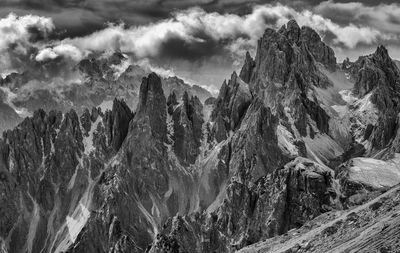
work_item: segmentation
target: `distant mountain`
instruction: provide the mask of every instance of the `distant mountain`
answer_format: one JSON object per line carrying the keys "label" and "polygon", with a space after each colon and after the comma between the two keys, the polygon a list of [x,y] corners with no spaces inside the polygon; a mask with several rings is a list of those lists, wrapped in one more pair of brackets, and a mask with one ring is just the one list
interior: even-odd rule
{"label": "distant mountain", "polygon": [[[71,102],[70,107],[62,106],[61,110],[37,110],[13,129],[6,131],[0,142],[0,248],[2,252],[292,252],[395,251],[399,246],[399,225],[400,141],[400,71],[383,46],[379,46],[376,51],[353,62],[347,60],[342,64],[337,64],[334,52],[310,27],[300,27],[292,20],[278,30],[267,28],[259,41],[255,58],[247,53],[240,73],[233,72],[229,80],[223,83],[217,98],[208,98],[208,92],[175,77],[163,78],[136,65],[123,65],[124,56],[119,53],[107,58],[85,59],[75,67],[86,81],[60,92],[56,98]],[[9,89],[19,100],[25,94],[25,103],[39,106],[41,101],[49,108],[56,105],[44,99],[52,96],[22,93],[25,82],[18,81],[19,76],[3,84],[3,90]],[[93,105],[90,110],[83,107]]]}
{"label": "distant mountain", "polygon": [[[19,113],[22,118],[32,114],[35,110],[42,109],[46,111],[55,110],[66,112],[72,109],[76,110],[78,113],[82,113],[85,109],[99,106],[105,109],[110,107],[114,98],[124,99],[132,110],[135,109],[138,98],[140,85],[142,78],[150,73],[151,69],[146,69],[137,65],[129,65],[128,59],[120,53],[115,53],[108,57],[100,56],[94,56],[84,59],[70,69],[58,70],[56,75],[51,68],[46,66],[38,69],[37,73],[31,69],[21,73],[11,73],[0,81],[0,87],[8,92],[3,94],[8,105],[17,112],[24,112],[23,114]],[[208,98],[212,96],[208,91],[196,85],[192,86],[186,83],[181,79],[175,76],[162,78],[163,88],[167,97],[171,91],[175,91],[180,99],[185,91],[192,95],[196,96],[203,102]],[[10,120],[8,125],[12,127],[17,125]]]}

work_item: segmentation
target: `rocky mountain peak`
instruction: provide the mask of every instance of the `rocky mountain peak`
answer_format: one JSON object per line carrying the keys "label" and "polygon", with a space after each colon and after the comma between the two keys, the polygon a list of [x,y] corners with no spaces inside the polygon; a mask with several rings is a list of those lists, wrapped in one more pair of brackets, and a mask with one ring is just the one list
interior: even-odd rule
{"label": "rocky mountain peak", "polygon": [[[270,28],[266,29],[263,36],[258,42],[257,52],[255,59],[254,68],[252,71],[250,85],[255,91],[254,93],[259,94],[259,90],[264,90],[272,84],[278,84],[286,88],[294,88],[299,87],[296,76],[300,77],[305,84],[304,89],[311,85],[315,86],[324,87],[329,86],[327,79],[319,69],[317,64],[322,64],[328,69],[336,69],[336,58],[332,49],[323,42],[317,32],[308,27],[304,26],[300,29],[296,22],[292,19],[286,26],[277,31]],[[243,70],[252,69],[247,66],[252,64],[245,63]],[[245,73],[251,71],[243,71]],[[244,74],[244,78],[248,80]]]}
{"label": "rocky mountain peak", "polygon": [[249,85],[245,83],[237,76],[236,72],[233,72],[230,79],[228,83],[226,81],[222,84],[219,95],[215,103],[215,107],[211,115],[211,119],[217,123],[214,126],[213,132],[218,142],[226,138],[228,132],[234,129],[238,126],[241,119],[244,115],[252,99],[252,95],[249,88]]}
{"label": "rocky mountain peak", "polygon": [[252,73],[253,75],[253,70],[255,66],[255,62],[248,51],[247,50],[245,58],[245,62],[240,72],[240,77],[244,82],[249,83],[251,79]]}
{"label": "rocky mountain peak", "polygon": [[389,55],[388,51],[386,47],[382,45],[379,45],[376,50],[374,54],[376,57],[380,57],[382,59],[380,60],[388,61],[386,60],[391,59]]}
{"label": "rocky mountain peak", "polygon": [[140,89],[139,96],[139,100],[136,111],[136,117],[148,119],[150,126],[154,135],[163,139],[166,138],[166,99],[163,90],[160,77],[154,72],[148,75],[148,77],[144,77],[141,84]]}
{"label": "rocky mountain peak", "polygon": [[175,153],[182,164],[186,165],[194,163],[200,151],[199,149],[201,144],[202,132],[202,126],[204,122],[202,112],[203,106],[199,99],[195,96],[191,96],[185,91],[182,97],[182,103],[178,105],[177,104],[172,96],[168,109],[168,113],[171,115],[173,124],[173,146]]}
{"label": "rocky mountain peak", "polygon": [[[400,89],[400,74],[399,70],[394,62],[389,55],[388,50],[383,46],[379,46],[373,54],[367,56],[361,57],[353,64],[353,68],[352,72],[356,72],[356,82],[353,89],[354,94],[362,97],[379,86],[379,90],[385,89],[389,89],[393,91],[399,91]],[[382,109],[386,108],[389,105],[383,105],[380,100],[375,99],[376,104]],[[396,94],[394,92],[391,94],[387,94],[388,96],[381,97],[381,99],[386,99]]]}
{"label": "rocky mountain peak", "polygon": [[139,115],[140,114],[147,111],[154,108],[152,108],[152,107],[158,104],[156,100],[156,98],[160,97],[161,95],[164,96],[163,89],[162,90],[161,80],[157,74],[153,72],[148,75],[149,76],[143,78],[141,83],[139,97],[139,101],[138,106],[136,111]]}
{"label": "rocky mountain peak", "polygon": [[332,48],[331,48],[323,42],[320,36],[316,31],[309,27],[304,26],[301,28],[300,41],[306,45],[308,49],[315,59],[316,61],[321,63],[332,70],[336,69],[336,59],[335,54]]}
{"label": "rocky mountain peak", "polygon": [[115,99],[113,103],[112,111],[110,116],[105,118],[109,121],[109,132],[112,136],[109,136],[109,140],[114,150],[114,151],[118,151],[122,144],[127,134],[129,127],[129,123],[133,117],[133,114],[127,104],[122,100]]}
{"label": "rocky mountain peak", "polygon": [[290,20],[287,24],[286,35],[290,42],[293,44],[297,43],[299,40],[301,32],[301,29],[298,24],[295,20]]}

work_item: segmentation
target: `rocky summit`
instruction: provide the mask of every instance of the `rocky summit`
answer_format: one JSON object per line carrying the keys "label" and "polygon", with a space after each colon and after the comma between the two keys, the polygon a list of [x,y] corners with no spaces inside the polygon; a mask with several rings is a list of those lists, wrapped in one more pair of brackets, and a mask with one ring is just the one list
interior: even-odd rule
{"label": "rocky summit", "polygon": [[[216,99],[199,87],[190,86],[177,77],[166,78],[131,65],[117,75],[110,66],[121,64],[126,59],[123,54],[117,53],[108,58],[83,59],[75,68],[87,79],[78,94],[91,99],[83,104],[51,110],[40,109],[24,119],[18,114],[13,114],[7,96],[1,96],[0,113],[10,125],[0,124],[0,128],[9,128],[0,140],[0,253],[101,252],[125,253],[138,252],[328,252],[396,252],[399,246],[400,122],[400,70],[384,46],[379,46],[376,51],[353,62],[348,59],[338,65],[333,49],[326,45],[316,31],[292,20],[277,30],[267,28],[258,42],[254,58],[248,52],[243,57],[243,66],[238,74],[234,71],[228,80],[224,81]],[[0,94],[8,92],[17,95],[23,76],[3,79]],[[103,97],[96,102],[93,98],[93,90]],[[24,97],[25,104],[35,98]],[[110,105],[105,107],[102,101],[109,101]]]}

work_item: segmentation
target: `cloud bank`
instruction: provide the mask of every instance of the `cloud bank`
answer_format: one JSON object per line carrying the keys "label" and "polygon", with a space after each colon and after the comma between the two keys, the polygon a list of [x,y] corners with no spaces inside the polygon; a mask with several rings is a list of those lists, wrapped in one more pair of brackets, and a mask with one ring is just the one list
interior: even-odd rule
{"label": "cloud bank", "polygon": [[[148,62],[154,66],[158,64],[174,69],[174,73],[179,73],[179,66],[188,65],[196,66],[185,71],[207,71],[219,65],[225,65],[222,75],[226,75],[226,69],[236,69],[241,66],[246,50],[254,54],[257,42],[267,27],[278,28],[295,18],[301,26],[306,25],[315,29],[327,44],[333,47],[342,57],[351,51],[363,54],[361,49],[374,47],[378,44],[396,44],[400,35],[400,4],[381,4],[373,6],[355,2],[340,3],[330,0],[318,4],[309,10],[298,8],[294,5],[272,4],[254,5],[244,14],[217,12],[198,7],[181,10],[166,15],[162,14],[158,21],[136,25],[129,25],[122,23],[109,23],[104,28],[85,36],[72,37],[59,40],[50,36],[58,29],[51,18],[32,15],[20,16],[12,14],[0,20],[0,53],[0,65],[4,66],[11,63],[35,62],[39,64],[60,60],[76,62],[91,54],[118,50],[133,57],[135,61]],[[167,1],[163,3],[177,5],[179,1]],[[204,7],[216,1],[204,1]],[[108,1],[102,0],[100,4],[107,5]],[[218,76],[215,82],[219,85],[221,81]],[[120,0],[117,5],[128,4]],[[237,4],[241,6],[244,2],[239,0]],[[220,5],[224,5],[224,1],[218,1]],[[191,80],[198,77],[190,75]],[[204,76],[208,73],[197,73]],[[126,5],[127,10],[132,6]]]}
{"label": "cloud bank", "polygon": [[[69,56],[76,60],[90,53],[111,50],[119,50],[126,53],[131,53],[140,59],[147,58],[166,57],[187,59],[192,60],[217,54],[229,53],[235,58],[243,55],[246,50],[254,50],[257,41],[267,26],[277,28],[286,23],[291,19],[296,19],[300,25],[307,25],[317,30],[329,45],[336,47],[354,48],[361,44],[369,45],[382,41],[390,41],[398,38],[398,34],[394,33],[394,29],[380,29],[376,26],[358,23],[339,24],[321,14],[334,7],[340,11],[364,8],[366,13],[374,14],[372,7],[366,7],[361,4],[352,3],[346,4],[339,4],[329,1],[317,6],[314,12],[306,10],[299,11],[291,7],[279,4],[273,5],[268,4],[255,6],[250,14],[241,16],[236,14],[222,14],[215,12],[209,13],[199,8],[194,8],[174,13],[172,17],[158,22],[140,26],[127,27],[123,24],[111,24],[106,28],[84,37],[70,38],[57,42],[53,46],[42,48],[36,59],[40,61],[48,59],[53,59],[59,56]],[[393,15],[400,10],[396,4],[389,7]],[[377,17],[383,22],[388,17]],[[378,8],[386,10],[389,6],[382,6]],[[379,15],[388,15],[385,11]]]}

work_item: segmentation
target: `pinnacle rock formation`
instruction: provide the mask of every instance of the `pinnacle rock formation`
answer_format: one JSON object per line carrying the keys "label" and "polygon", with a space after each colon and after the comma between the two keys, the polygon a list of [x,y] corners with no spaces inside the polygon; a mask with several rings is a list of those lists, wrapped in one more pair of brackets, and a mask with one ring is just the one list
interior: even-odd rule
{"label": "pinnacle rock formation", "polygon": [[[211,97],[199,87],[190,86],[177,77],[164,78],[132,64],[120,73],[115,71],[127,58],[118,52],[110,57],[85,59],[76,67],[87,79],[80,88],[65,94],[80,94],[91,101],[63,111],[37,110],[14,128],[4,132],[0,142],[0,252],[54,252],[113,252],[117,253],[138,252],[311,252],[374,251],[387,252],[398,247],[400,200],[398,196],[400,180],[400,112],[399,103],[400,71],[384,47],[380,46],[374,53],[352,62],[348,59],[339,66],[333,51],[312,28],[300,26],[293,19],[278,30],[267,28],[259,41],[254,59],[247,52],[239,75],[235,72],[222,84],[217,98]],[[8,82],[2,92],[12,88],[14,82]],[[102,95],[95,98],[99,103],[92,101],[94,93]]]}

